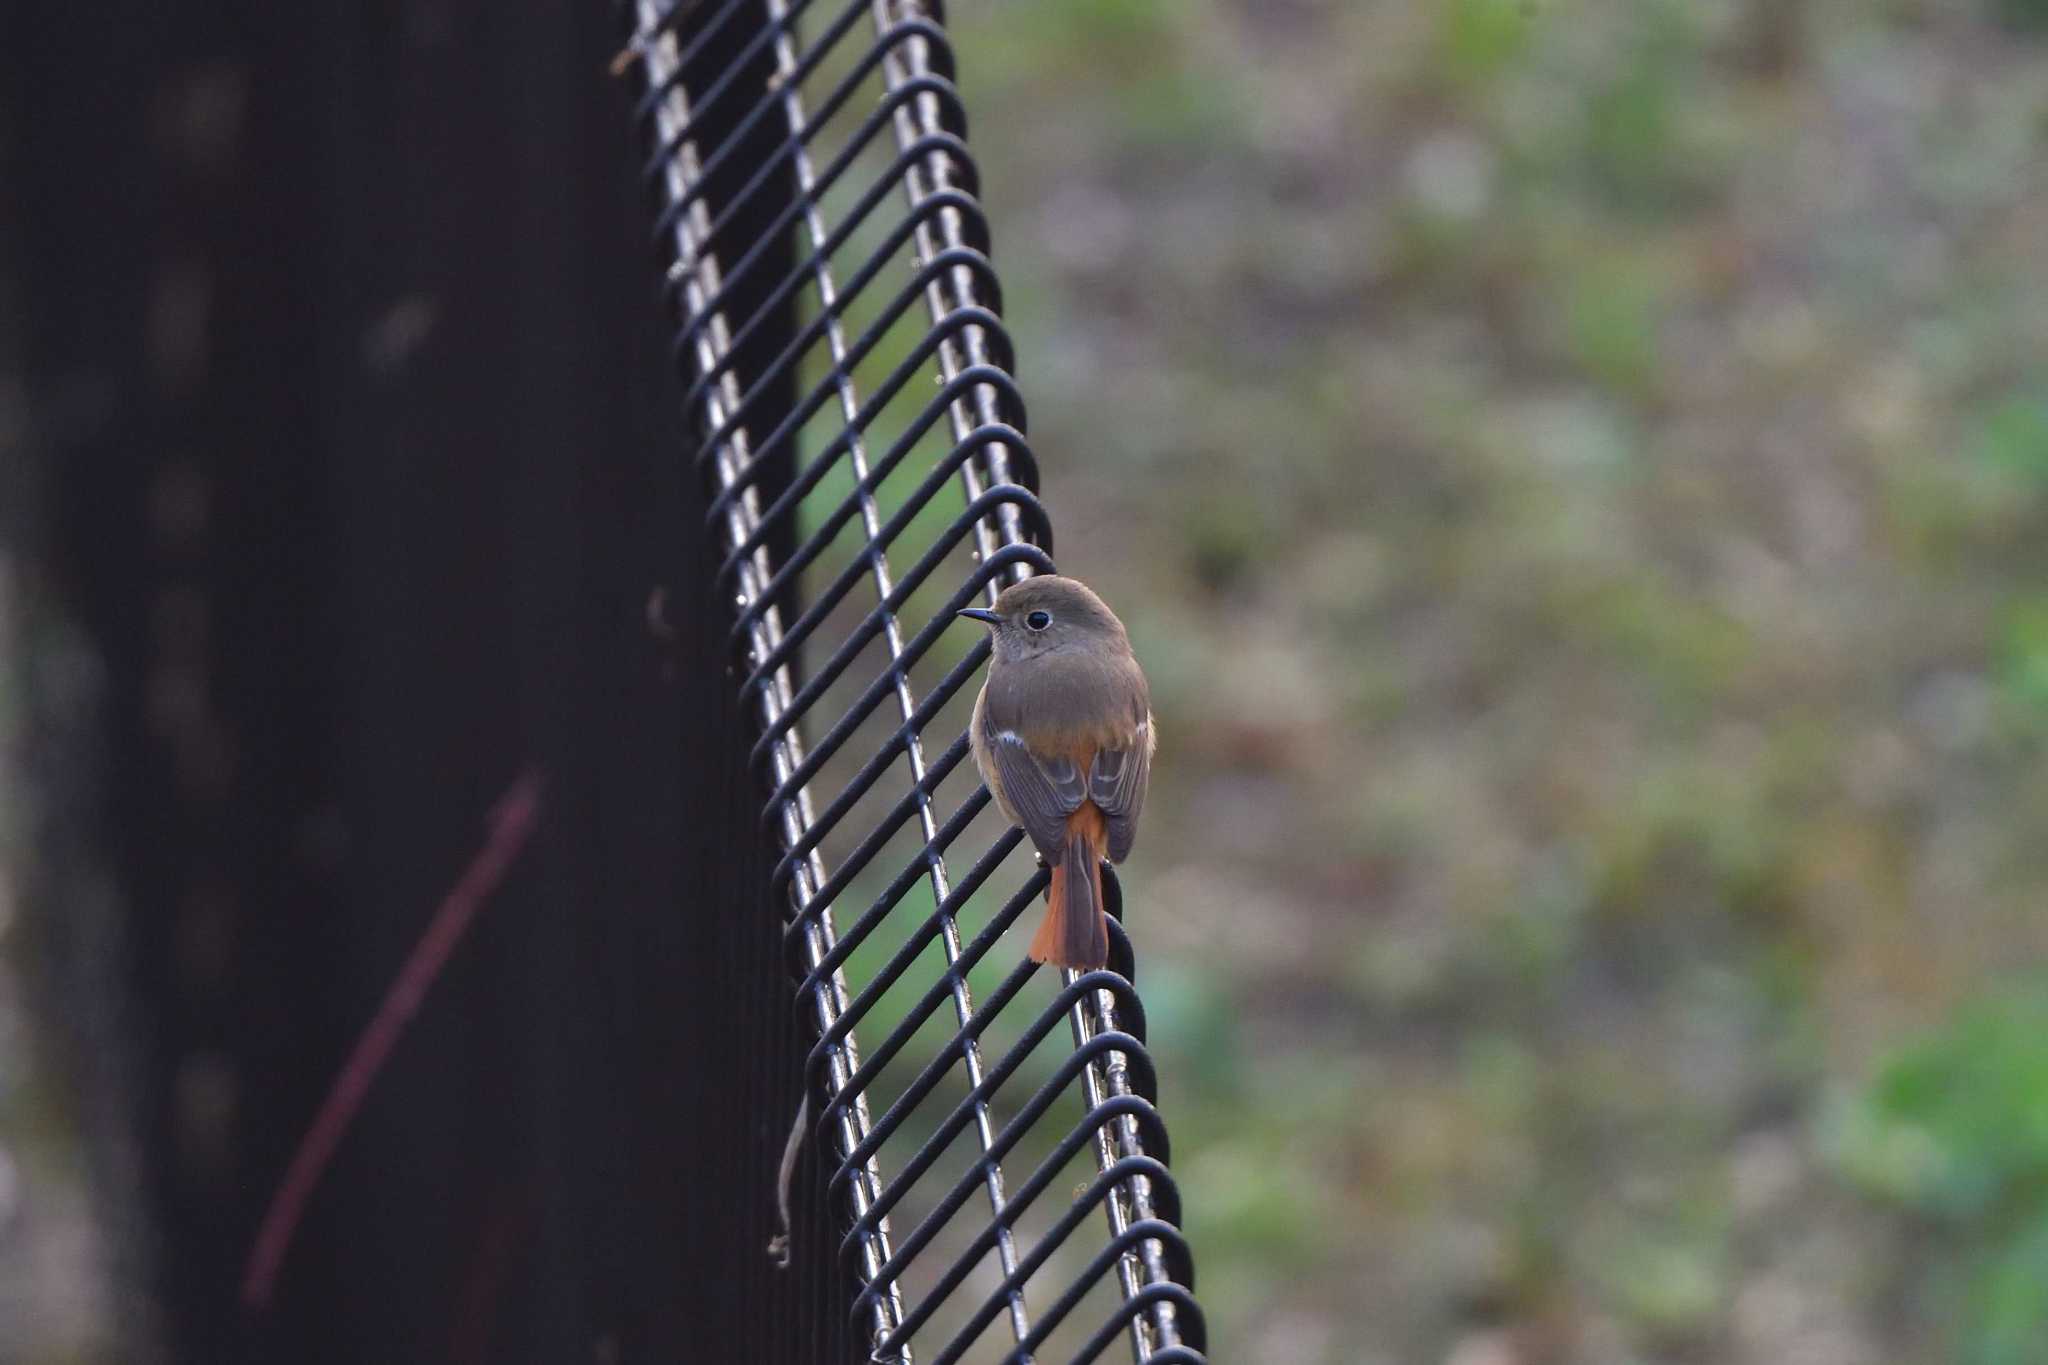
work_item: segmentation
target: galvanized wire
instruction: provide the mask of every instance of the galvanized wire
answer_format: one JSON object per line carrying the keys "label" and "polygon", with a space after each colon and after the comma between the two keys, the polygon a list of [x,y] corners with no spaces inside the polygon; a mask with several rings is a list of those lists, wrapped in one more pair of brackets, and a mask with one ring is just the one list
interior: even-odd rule
{"label": "galvanized wire", "polygon": [[[711,517],[731,550],[721,572],[733,595],[742,686],[763,730],[755,752],[773,788],[764,814],[788,850],[771,879],[802,974],[797,994],[820,1036],[810,1058],[819,1137],[830,1142],[849,1229],[843,1250],[864,1286],[852,1303],[879,1361],[965,1360],[994,1320],[1008,1323],[1007,1361],[1032,1360],[1107,1276],[1119,1302],[1072,1356],[1091,1361],[1121,1336],[1139,1362],[1199,1362],[1206,1341],[1155,1091],[1128,937],[1114,925],[1110,969],[1071,974],[999,1058],[984,1054],[989,1027],[1018,1004],[1037,967],[1022,961],[977,1004],[967,980],[1046,886],[1042,867],[1009,892],[981,932],[966,940],[958,914],[991,884],[1022,836],[1008,830],[956,880],[946,856],[990,799],[982,788],[946,816],[935,794],[968,754],[964,733],[933,754],[925,730],[987,659],[984,639],[920,696],[911,678],[963,605],[992,599],[1005,583],[1054,568],[1023,413],[942,13],[927,0],[851,0],[814,17],[812,0],[630,0],[631,44],[645,89],[639,109],[686,390]],[[922,846],[865,911],[843,924],[838,900],[912,822]],[[1084,1150],[1098,1172],[1031,1246],[1021,1244],[1017,1221]],[[993,1101],[1063,1020],[1073,1049],[1003,1124]],[[778,309],[785,318],[800,298],[815,314],[759,373],[741,374],[740,351]],[[953,444],[890,513],[878,493],[941,420]],[[915,346],[865,395],[854,377],[918,304],[928,324]],[[1020,1183],[1005,1166],[1027,1134],[1057,1126],[1060,1101],[1078,1093],[1082,1112]],[[869,435],[920,373],[939,387],[884,451]],[[946,1340],[932,1338],[941,1311],[993,1253],[996,1280]],[[975,565],[921,624],[905,608],[966,544]],[[855,267],[834,263],[900,189],[907,213]],[[856,989],[845,964],[888,921],[902,945]],[[877,641],[887,662],[838,716],[826,699]],[[1107,1238],[1063,1285],[1052,1268],[1099,1209]],[[771,233],[751,243],[726,240],[735,212],[785,197]],[[955,497],[960,511],[899,571],[918,514]],[[880,1010],[884,994],[914,980],[933,941],[945,964],[908,1009]],[[827,426],[832,433],[783,487],[770,480],[771,458]],[[891,1177],[879,1153],[914,1118],[930,1131]],[[794,240],[796,267],[764,290],[753,278],[775,242]],[[732,163],[737,147],[772,121],[782,134],[776,151],[751,167]],[[831,476],[853,483],[802,535],[795,518]],[[964,1131],[974,1133],[975,1159],[950,1183],[938,1173],[941,1154]],[[889,1066],[918,1068],[878,1119],[868,1101]],[[914,1035],[946,1005],[954,1028],[944,1045],[919,1058]],[[902,793],[864,826],[849,819],[897,771]],[[931,1207],[899,1242],[889,1219],[913,1190]],[[922,882],[936,910],[905,932],[903,899]],[[858,766],[821,806],[811,788],[833,762]],[[886,705],[895,723],[869,753],[854,739]],[[833,629],[863,580],[873,601],[855,624]],[[812,368],[821,372],[792,408],[772,396]],[[914,1265],[930,1275],[929,1291],[907,1303],[903,1277]],[[739,72],[767,57],[774,75],[750,91]],[[855,302],[874,305],[875,319],[855,335],[848,322]],[[942,1113],[934,1099],[951,1076],[966,1094]],[[743,277],[759,301],[748,316],[735,313]],[[827,125],[846,135],[835,155],[818,152]],[[864,1055],[855,1026],[887,1031]],[[978,1200],[986,1215],[967,1237],[965,1208]],[[908,285],[884,281],[889,264],[911,268]],[[853,845],[828,868],[828,837]],[[1106,876],[1107,901],[1120,917],[1121,890]],[[849,553],[837,541],[857,522],[859,541]],[[948,1260],[942,1232],[967,1240]],[[827,200],[849,197],[835,223]]]}

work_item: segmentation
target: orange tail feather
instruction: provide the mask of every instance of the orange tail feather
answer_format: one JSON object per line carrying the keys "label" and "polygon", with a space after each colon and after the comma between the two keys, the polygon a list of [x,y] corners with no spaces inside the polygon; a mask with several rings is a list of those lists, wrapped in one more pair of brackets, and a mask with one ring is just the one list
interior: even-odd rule
{"label": "orange tail feather", "polygon": [[1106,833],[1101,814],[1091,805],[1085,805],[1068,820],[1068,839],[1052,868],[1047,910],[1028,951],[1031,960],[1086,971],[1107,965],[1108,937],[1099,863]]}

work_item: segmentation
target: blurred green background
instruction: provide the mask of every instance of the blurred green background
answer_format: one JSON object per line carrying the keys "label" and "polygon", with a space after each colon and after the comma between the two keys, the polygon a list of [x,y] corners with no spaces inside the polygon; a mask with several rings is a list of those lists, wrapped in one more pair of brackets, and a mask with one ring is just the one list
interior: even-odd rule
{"label": "blurred green background", "polygon": [[1127,618],[1155,684],[1163,757],[1135,866],[1145,979],[1217,1360],[1309,1362],[2031,1362],[2048,1360],[2048,975],[2048,765],[2048,5],[1947,0],[1236,0],[961,0],[951,13],[1065,570],[1093,580]]}

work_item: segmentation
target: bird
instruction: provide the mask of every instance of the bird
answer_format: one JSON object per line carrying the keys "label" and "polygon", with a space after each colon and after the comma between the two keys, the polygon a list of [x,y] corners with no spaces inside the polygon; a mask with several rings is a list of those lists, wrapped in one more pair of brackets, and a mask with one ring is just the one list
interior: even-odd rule
{"label": "bird", "polygon": [[1132,850],[1157,740],[1146,677],[1133,655],[1124,625],[1104,601],[1079,580],[1047,574],[1024,579],[1002,591],[991,607],[957,612],[991,628],[992,660],[974,707],[969,740],[977,768],[1003,815],[1023,830],[1051,872],[1046,911],[1027,953],[1036,962],[1085,971],[1107,965],[1108,934],[1101,878],[1102,858],[1121,863]]}

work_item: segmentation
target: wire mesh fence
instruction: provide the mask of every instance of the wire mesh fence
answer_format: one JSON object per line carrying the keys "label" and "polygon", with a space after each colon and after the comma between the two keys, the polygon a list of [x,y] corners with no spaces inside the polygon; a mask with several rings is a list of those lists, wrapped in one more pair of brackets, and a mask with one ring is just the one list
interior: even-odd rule
{"label": "wire mesh fence", "polygon": [[[625,0],[658,248],[708,519],[726,550],[718,575],[734,609],[730,671],[760,733],[752,753],[769,794],[760,816],[785,851],[769,878],[812,1047],[801,1138],[822,1145],[846,1235],[836,1251],[861,1285],[850,1310],[876,1361],[1096,1359],[1122,1338],[1137,1361],[1201,1361],[1206,1339],[1149,1058],[1130,939],[1114,925],[1109,969],[1081,974],[1037,969],[1007,930],[1043,893],[1047,879],[967,763],[966,717],[989,644],[953,614],[1054,563],[1026,421],[942,10],[928,0]],[[1120,891],[1104,877],[1111,914],[1121,916]]]}

